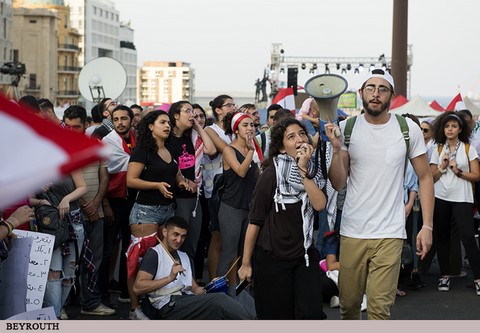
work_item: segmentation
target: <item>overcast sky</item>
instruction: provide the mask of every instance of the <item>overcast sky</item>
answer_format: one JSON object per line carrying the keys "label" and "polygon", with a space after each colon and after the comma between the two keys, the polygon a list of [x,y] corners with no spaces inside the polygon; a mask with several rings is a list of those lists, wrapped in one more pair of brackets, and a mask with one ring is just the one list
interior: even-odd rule
{"label": "overcast sky", "polygon": [[[391,57],[392,37],[393,0],[295,0],[134,0],[113,0],[123,22],[130,21],[135,33],[135,43],[138,53],[138,65],[150,60],[181,61],[189,62],[196,71],[196,90],[222,93],[245,92],[255,93],[254,80],[262,77],[264,68],[269,64],[272,43],[282,43],[286,56],[353,57],[377,57],[381,54]],[[471,97],[480,92],[480,44],[478,40],[480,29],[480,2],[475,0],[409,0],[409,15],[408,44],[412,44],[413,62],[411,74],[411,95],[452,97],[460,92]],[[346,76],[351,89],[358,89],[361,81],[351,70]],[[299,82],[301,86],[308,78],[308,71],[299,71]]]}

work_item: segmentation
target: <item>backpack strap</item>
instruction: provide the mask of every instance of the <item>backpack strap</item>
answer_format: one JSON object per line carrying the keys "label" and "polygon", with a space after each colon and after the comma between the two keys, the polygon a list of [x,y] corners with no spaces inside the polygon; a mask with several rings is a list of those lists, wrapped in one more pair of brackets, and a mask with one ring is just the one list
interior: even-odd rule
{"label": "backpack strap", "polygon": [[405,165],[404,169],[406,173],[406,171],[408,163],[408,156],[409,148],[410,144],[409,129],[406,119],[406,118],[398,114],[395,114],[395,115],[400,126],[400,127],[406,146]]}
{"label": "backpack strap", "polygon": [[443,144],[438,144],[437,148],[437,152],[440,157],[440,154],[443,149],[444,144],[443,146]]}
{"label": "backpack strap", "polygon": [[346,124],[344,130],[344,142],[348,150],[349,147],[352,130],[356,120],[357,116],[354,116],[347,119]]}

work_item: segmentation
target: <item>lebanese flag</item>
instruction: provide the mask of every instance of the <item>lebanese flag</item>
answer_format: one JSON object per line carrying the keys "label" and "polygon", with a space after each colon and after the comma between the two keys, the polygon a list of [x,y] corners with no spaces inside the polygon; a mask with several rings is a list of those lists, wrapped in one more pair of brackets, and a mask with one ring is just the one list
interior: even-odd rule
{"label": "lebanese flag", "polygon": [[446,110],[435,100],[434,100],[430,103],[430,107],[437,111],[441,111],[442,112]]}
{"label": "lebanese flag", "polygon": [[464,109],[467,109],[464,103],[460,93],[459,92],[445,109],[445,111],[456,111]]}
{"label": "lebanese flag", "polygon": [[0,168],[0,209],[16,203],[50,183],[55,181],[75,170],[107,156],[107,150],[103,144],[97,140],[64,128],[41,118],[28,109],[24,108],[0,95],[0,151],[1,155]]}
{"label": "lebanese flag", "polygon": [[294,112],[296,111],[295,102],[293,89],[294,88],[291,87],[287,88],[280,88],[279,91],[272,101],[272,104],[278,104],[282,106],[283,108],[288,109]]}

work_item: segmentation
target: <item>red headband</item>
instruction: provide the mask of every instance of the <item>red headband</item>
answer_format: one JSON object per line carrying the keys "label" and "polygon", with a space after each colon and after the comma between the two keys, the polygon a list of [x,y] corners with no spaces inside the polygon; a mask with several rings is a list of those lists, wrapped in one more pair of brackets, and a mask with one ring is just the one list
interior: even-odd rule
{"label": "red headband", "polygon": [[236,129],[237,131],[238,126],[241,121],[242,120],[246,118],[250,118],[247,114],[239,112],[232,117],[231,126],[233,132],[235,133]]}

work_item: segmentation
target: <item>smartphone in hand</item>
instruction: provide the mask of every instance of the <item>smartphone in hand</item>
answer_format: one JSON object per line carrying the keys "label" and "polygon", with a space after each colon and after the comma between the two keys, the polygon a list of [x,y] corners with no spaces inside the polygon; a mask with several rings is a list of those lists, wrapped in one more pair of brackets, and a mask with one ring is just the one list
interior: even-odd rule
{"label": "smartphone in hand", "polygon": [[236,288],[236,296],[237,296],[248,286],[249,282],[248,283],[247,279],[243,279],[245,280],[242,280]]}

